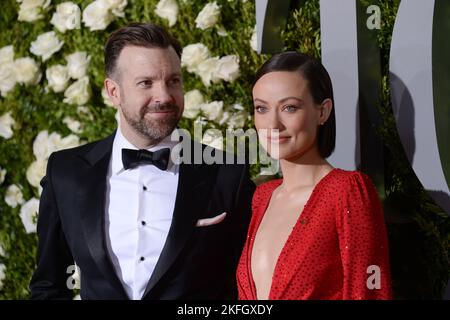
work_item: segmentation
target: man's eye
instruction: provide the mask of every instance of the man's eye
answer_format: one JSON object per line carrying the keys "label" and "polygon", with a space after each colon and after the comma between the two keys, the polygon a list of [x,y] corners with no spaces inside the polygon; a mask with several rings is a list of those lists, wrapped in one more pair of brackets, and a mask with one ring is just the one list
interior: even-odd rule
{"label": "man's eye", "polygon": [[152,82],[149,80],[143,80],[145,81],[140,81],[138,84],[139,86],[144,87],[148,87],[152,85]]}
{"label": "man's eye", "polygon": [[170,84],[175,85],[177,85],[181,83],[181,79],[179,78],[174,78],[170,80]]}

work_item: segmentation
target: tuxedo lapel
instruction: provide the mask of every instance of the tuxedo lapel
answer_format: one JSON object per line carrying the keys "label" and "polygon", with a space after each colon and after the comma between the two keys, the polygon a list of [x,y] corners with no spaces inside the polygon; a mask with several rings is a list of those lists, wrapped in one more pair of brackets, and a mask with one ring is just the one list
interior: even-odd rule
{"label": "tuxedo lapel", "polygon": [[208,193],[208,188],[210,188],[209,178],[213,177],[216,166],[180,164],[180,174],[172,222],[166,241],[160,256],[144,293],[143,298],[148,295],[162,277],[172,265],[181,252],[194,229],[198,218],[206,208],[208,202],[204,200],[204,195]]}
{"label": "tuxedo lapel", "polygon": [[87,154],[82,156],[87,162],[85,168],[80,168],[79,181],[80,188],[77,195],[85,238],[90,252],[98,267],[109,284],[111,285],[126,298],[127,295],[115,271],[110,258],[107,252],[106,243],[104,218],[105,214],[106,180],[112,149],[112,145],[115,134],[114,134],[95,145]]}

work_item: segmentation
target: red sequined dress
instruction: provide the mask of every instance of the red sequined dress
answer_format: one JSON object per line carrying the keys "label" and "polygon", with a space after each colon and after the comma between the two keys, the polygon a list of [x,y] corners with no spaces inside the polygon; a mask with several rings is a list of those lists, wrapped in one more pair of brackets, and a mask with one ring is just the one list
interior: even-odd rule
{"label": "red sequined dress", "polygon": [[[269,300],[280,299],[286,300],[315,299],[392,299],[391,291],[389,257],[387,236],[382,207],[374,186],[368,176],[357,171],[347,171],[339,169],[333,169],[316,185],[282,249],[274,270],[269,296]],[[251,254],[256,232],[269,203],[273,191],[283,182],[281,178],[260,185],[254,193],[252,205],[252,217],[249,228],[247,240],[241,256],[237,271],[239,300],[255,300],[257,296],[251,270]]]}

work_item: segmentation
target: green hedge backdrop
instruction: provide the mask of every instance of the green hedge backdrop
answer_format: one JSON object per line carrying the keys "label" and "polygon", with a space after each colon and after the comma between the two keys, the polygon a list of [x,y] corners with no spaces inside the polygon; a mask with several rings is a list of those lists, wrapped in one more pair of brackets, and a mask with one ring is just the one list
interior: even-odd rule
{"label": "green hedge backdrop", "polygon": [[[251,0],[162,0],[95,0],[73,0],[80,10],[80,21],[74,20],[75,29],[63,30],[55,12],[64,12],[64,7],[57,6],[65,1],[51,0],[2,0],[0,15],[0,139],[0,299],[25,299],[29,297],[28,283],[35,265],[37,239],[35,231],[35,212],[40,193],[38,182],[45,172],[45,164],[49,152],[102,138],[110,134],[116,125],[116,110],[105,102],[102,92],[103,78],[103,45],[110,32],[132,21],[157,23],[167,27],[184,46],[201,43],[207,47],[211,58],[231,57],[231,61],[239,61],[239,76],[224,77],[207,86],[199,75],[200,71],[183,69],[185,92],[197,90],[195,97],[204,103],[200,109],[194,102],[181,122],[181,127],[192,130],[194,122],[201,122],[205,127],[223,131],[230,127],[252,128],[251,111],[251,84],[256,70],[269,56],[256,54],[254,49],[255,5]],[[409,165],[398,137],[390,101],[388,71],[390,40],[399,0],[376,0],[381,9],[382,27],[377,33],[382,56],[383,78],[383,103],[379,108],[384,121],[377,131],[384,142],[386,151],[385,160],[386,189],[385,208],[390,241],[394,294],[396,299],[421,298],[440,299],[449,277],[450,219],[430,198],[420,184]],[[286,49],[303,51],[320,58],[320,25],[319,0],[294,1],[287,25],[282,37]],[[57,39],[64,42],[61,48],[44,61],[34,48],[38,35],[54,30]],[[73,67],[68,56],[76,52],[85,52],[89,57],[85,78],[78,79],[77,70],[82,73],[81,65]],[[211,26],[204,29],[197,26],[196,19],[206,4],[215,2],[218,6],[204,22],[211,22]],[[96,23],[105,22],[103,30],[91,30],[86,10],[92,14]],[[61,65],[60,74],[45,74],[54,65]],[[253,165],[251,174],[258,182],[259,165]],[[70,99],[74,90],[82,90],[77,99]],[[52,47],[48,40],[43,51],[47,51]],[[65,10],[70,17],[77,11]],[[72,68],[69,77],[65,67]],[[70,23],[63,19],[70,29]]]}

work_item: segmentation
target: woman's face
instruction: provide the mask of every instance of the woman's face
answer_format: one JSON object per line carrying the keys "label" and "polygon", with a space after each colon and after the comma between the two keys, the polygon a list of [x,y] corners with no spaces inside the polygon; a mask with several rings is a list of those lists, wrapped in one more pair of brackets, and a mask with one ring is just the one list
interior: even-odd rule
{"label": "woman's face", "polygon": [[291,160],[295,160],[312,151],[318,152],[317,145],[317,135],[319,126],[327,120],[331,106],[331,100],[327,99],[320,105],[315,104],[308,87],[308,83],[299,72],[277,71],[265,74],[258,80],[253,88],[253,98],[255,114],[255,124],[261,144],[273,158]]}

